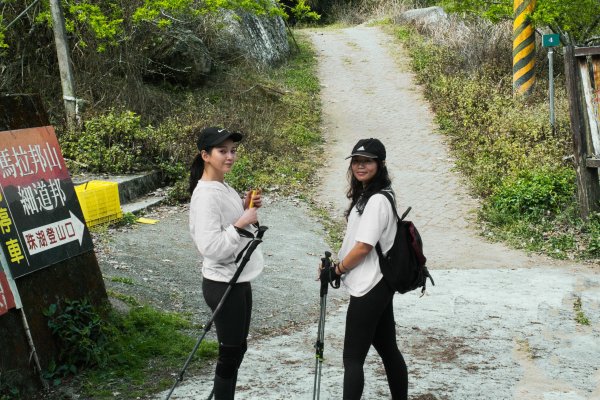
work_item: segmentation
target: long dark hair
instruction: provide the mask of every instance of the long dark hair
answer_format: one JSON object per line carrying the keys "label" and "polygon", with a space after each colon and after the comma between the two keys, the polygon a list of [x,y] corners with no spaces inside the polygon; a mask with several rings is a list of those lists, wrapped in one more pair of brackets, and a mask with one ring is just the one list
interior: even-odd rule
{"label": "long dark hair", "polygon": [[347,172],[350,186],[346,194],[347,198],[351,200],[350,206],[344,213],[347,220],[353,207],[356,205],[358,213],[362,215],[362,213],[370,197],[374,194],[384,189],[388,189],[391,190],[391,181],[385,162],[378,159],[374,159],[377,163],[377,172],[367,185],[365,186],[355,178],[352,172],[352,166],[351,162]]}
{"label": "long dark hair", "polygon": [[[204,161],[202,158],[201,151],[195,157],[191,165],[190,170],[189,187],[189,191],[190,195],[193,194],[194,190],[197,185],[198,181],[202,176],[204,169]],[[214,146],[205,149],[206,152],[210,154]]]}

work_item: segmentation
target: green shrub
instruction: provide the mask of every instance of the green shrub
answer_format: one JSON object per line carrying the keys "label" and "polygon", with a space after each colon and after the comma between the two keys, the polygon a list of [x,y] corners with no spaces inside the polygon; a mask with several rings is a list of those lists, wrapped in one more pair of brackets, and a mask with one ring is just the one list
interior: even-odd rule
{"label": "green shrub", "polygon": [[167,192],[167,196],[166,203],[173,205],[180,204],[185,202],[189,202],[191,197],[189,191],[189,174],[186,175],[188,176],[184,175],[184,178],[177,181],[169,189]]}
{"label": "green shrub", "polygon": [[108,358],[107,348],[108,338],[100,315],[87,300],[66,300],[61,303],[52,305],[43,313],[48,319],[49,327],[58,340],[60,349],[57,361],[50,364],[46,377],[52,379],[56,385],[61,382],[60,378],[72,374],[76,374],[78,369],[96,365],[106,365]]}
{"label": "green shrub", "polygon": [[536,221],[545,216],[554,216],[560,213],[568,204],[572,203],[575,190],[575,175],[572,169],[563,168],[555,170],[541,169],[529,171],[522,171],[515,177],[506,177],[487,200],[485,210],[489,213],[489,217],[493,222],[501,224],[523,218]]}
{"label": "green shrub", "polygon": [[153,131],[151,127],[141,127],[141,117],[130,111],[117,112],[112,110],[106,114],[91,118],[85,122],[84,127],[81,131],[72,131],[61,138],[61,146],[66,157],[74,160],[91,172],[118,173],[124,173],[148,169],[151,164],[146,147]]}

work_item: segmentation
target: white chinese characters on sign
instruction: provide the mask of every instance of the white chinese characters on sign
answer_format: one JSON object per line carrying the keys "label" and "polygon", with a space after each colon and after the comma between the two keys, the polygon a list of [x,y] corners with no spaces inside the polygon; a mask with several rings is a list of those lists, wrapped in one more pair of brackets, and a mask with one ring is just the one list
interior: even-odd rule
{"label": "white chinese characters on sign", "polygon": [[25,215],[33,215],[45,210],[50,211],[54,209],[65,205],[66,196],[65,192],[61,189],[60,179],[52,179],[47,182],[43,181],[35,182],[32,184],[24,187],[18,186],[18,191]]}
{"label": "white chinese characters on sign", "polygon": [[32,144],[28,145],[28,150],[22,148],[22,146],[0,149],[0,168],[2,171],[3,178],[11,177],[22,177],[43,172],[51,171],[56,168],[62,170],[62,166],[56,148],[52,147],[49,143],[45,143],[45,148],[38,144]]}
{"label": "white chinese characters on sign", "polygon": [[33,255],[73,241],[78,241],[81,245],[85,227],[84,223],[71,212],[69,218],[25,231],[22,234],[24,240],[29,254]]}

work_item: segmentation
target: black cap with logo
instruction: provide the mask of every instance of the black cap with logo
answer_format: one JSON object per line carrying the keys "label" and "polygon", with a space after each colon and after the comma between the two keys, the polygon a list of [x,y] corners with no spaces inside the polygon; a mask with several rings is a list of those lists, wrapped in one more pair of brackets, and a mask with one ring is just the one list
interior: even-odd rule
{"label": "black cap with logo", "polygon": [[381,141],[372,137],[367,139],[360,139],[353,148],[352,152],[350,156],[346,157],[346,159],[355,156],[361,156],[371,158],[376,158],[382,161],[386,159],[386,151],[385,147]]}
{"label": "black cap with logo", "polygon": [[199,151],[205,150],[211,147],[213,147],[223,142],[228,139],[238,142],[242,140],[243,136],[240,132],[231,132],[225,129],[216,127],[209,127],[205,128],[201,131],[197,141],[197,146]]}

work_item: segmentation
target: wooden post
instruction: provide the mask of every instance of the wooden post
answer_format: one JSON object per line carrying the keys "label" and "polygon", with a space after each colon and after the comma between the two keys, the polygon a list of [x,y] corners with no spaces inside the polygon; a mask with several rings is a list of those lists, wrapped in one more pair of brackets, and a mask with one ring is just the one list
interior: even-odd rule
{"label": "wooden post", "polygon": [[58,61],[60,73],[62,89],[67,124],[70,128],[76,124],[76,109],[75,86],[67,38],[66,33],[64,17],[61,5],[60,0],[50,0],[50,6],[53,24],[53,28]]}
{"label": "wooden post", "polygon": [[598,169],[594,167],[588,166],[587,159],[590,154],[586,124],[584,112],[586,108],[584,99],[582,95],[580,69],[579,62],[575,56],[575,51],[573,46],[567,46],[565,49],[565,71],[570,107],[570,118],[577,178],[578,196],[581,217],[586,220],[592,212],[600,210],[600,187]]}

